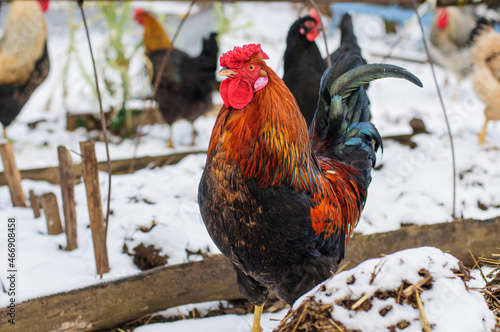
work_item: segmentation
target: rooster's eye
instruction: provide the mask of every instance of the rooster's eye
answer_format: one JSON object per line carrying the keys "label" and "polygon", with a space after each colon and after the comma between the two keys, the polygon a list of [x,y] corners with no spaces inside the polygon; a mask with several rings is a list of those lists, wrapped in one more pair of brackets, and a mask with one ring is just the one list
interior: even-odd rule
{"label": "rooster's eye", "polygon": [[250,65],[249,68],[249,70],[253,71],[255,68],[255,66],[254,65]]}

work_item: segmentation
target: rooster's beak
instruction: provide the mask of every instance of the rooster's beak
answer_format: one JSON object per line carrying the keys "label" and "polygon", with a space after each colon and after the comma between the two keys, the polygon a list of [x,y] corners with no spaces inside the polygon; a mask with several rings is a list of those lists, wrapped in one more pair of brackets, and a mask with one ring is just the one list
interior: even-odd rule
{"label": "rooster's beak", "polygon": [[237,73],[237,72],[230,69],[226,67],[223,67],[218,73],[219,76],[229,76],[236,75]]}

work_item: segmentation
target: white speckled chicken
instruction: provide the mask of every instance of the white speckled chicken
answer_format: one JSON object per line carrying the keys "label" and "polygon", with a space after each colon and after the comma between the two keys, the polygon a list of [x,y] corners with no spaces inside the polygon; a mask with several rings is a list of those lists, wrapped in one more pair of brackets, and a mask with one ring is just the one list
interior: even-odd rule
{"label": "white speckled chicken", "polygon": [[434,61],[455,75],[457,82],[454,92],[453,97],[457,98],[459,86],[461,81],[470,75],[472,70],[470,36],[476,25],[474,17],[465,13],[457,7],[443,7],[437,9],[434,21],[432,24],[429,38],[431,55]]}

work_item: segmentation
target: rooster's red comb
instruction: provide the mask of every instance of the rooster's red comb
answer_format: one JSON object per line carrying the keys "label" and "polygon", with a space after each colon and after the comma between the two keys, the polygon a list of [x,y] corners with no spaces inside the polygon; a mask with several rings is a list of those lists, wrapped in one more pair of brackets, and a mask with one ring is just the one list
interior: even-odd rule
{"label": "rooster's red comb", "polygon": [[136,18],[144,12],[145,12],[145,9],[140,7],[138,8],[134,11],[134,18]]}
{"label": "rooster's red comb", "polygon": [[267,60],[269,58],[266,53],[261,50],[261,44],[248,44],[241,47],[237,46],[232,50],[226,52],[221,55],[220,60],[220,66],[225,67],[234,68],[241,67],[243,63],[249,60],[253,55],[257,54],[261,55],[262,59]]}

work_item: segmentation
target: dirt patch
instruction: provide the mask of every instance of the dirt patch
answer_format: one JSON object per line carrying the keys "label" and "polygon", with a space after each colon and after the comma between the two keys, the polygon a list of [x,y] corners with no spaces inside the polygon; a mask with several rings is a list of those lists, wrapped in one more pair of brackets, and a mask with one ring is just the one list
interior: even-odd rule
{"label": "dirt patch", "polygon": [[133,249],[134,253],[134,264],[140,269],[144,271],[155,267],[160,266],[167,264],[168,260],[168,255],[160,255],[160,249],[155,248],[153,245],[145,246],[141,243]]}

